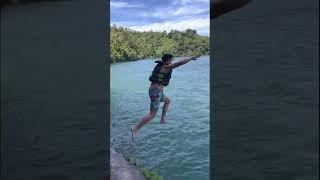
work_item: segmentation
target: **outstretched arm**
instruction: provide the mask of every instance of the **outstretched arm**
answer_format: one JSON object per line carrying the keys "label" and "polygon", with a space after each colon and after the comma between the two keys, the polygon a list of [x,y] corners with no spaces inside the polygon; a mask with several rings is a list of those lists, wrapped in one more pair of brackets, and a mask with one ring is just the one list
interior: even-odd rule
{"label": "outstretched arm", "polygon": [[234,10],[242,7],[248,3],[252,1],[253,0],[215,0],[210,4],[211,8],[211,18],[213,19],[221,15]]}
{"label": "outstretched arm", "polygon": [[166,65],[167,68],[173,69],[185,64],[191,61],[192,60],[197,60],[195,59],[201,56],[192,56],[194,57],[189,57],[174,63],[170,64],[171,65]]}

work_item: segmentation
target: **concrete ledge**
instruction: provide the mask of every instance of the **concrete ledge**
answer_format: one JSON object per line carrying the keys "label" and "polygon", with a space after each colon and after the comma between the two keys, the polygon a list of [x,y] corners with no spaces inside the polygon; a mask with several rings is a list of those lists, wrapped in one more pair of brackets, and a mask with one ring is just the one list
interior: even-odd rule
{"label": "concrete ledge", "polygon": [[134,166],[129,163],[121,154],[116,152],[115,150],[111,148],[110,151],[110,162],[111,176],[111,180],[145,180],[145,179],[141,171],[139,170]]}

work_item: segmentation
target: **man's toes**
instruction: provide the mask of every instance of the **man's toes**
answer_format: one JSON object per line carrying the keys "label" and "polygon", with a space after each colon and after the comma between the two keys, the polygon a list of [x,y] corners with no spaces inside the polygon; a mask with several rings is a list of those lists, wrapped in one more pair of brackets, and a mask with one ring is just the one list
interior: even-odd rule
{"label": "man's toes", "polygon": [[166,123],[166,120],[161,120],[160,123],[162,124]]}

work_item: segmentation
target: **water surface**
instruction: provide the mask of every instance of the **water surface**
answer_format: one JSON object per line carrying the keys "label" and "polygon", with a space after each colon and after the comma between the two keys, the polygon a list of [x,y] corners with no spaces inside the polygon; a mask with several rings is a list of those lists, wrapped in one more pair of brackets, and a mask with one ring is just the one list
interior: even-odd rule
{"label": "water surface", "polygon": [[148,80],[149,76],[155,65],[155,59],[147,59],[134,62],[111,64],[111,146],[123,153],[137,160],[140,165],[144,166],[156,171],[166,179],[178,180],[195,179],[202,180],[209,179],[209,83],[209,56],[201,56],[198,61],[193,61],[174,70],[169,86],[165,88],[164,92],[171,100],[171,105],[168,114],[168,123],[164,125],[159,123],[161,115],[161,108],[158,112],[158,115],[139,131],[135,144],[131,142],[131,136],[129,128],[135,125],[149,110],[149,103],[148,90],[150,83]]}

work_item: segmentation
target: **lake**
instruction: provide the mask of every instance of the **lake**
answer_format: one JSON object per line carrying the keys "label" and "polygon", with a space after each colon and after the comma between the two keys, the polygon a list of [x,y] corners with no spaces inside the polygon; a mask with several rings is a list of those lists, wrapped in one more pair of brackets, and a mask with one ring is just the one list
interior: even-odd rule
{"label": "lake", "polygon": [[[111,147],[128,156],[137,160],[139,165],[149,168],[157,172],[167,180],[173,179],[176,180],[196,179],[201,180],[209,179],[209,107],[209,56],[202,56],[196,61],[191,62],[174,70],[172,76],[170,83],[164,90],[164,94],[171,98],[171,103],[168,114],[168,123],[163,125],[159,123],[162,110],[159,109],[157,116],[146,125],[139,130],[135,143],[132,142],[129,128],[134,126],[149,110],[149,102],[148,90],[150,83],[148,78],[155,65],[155,59],[146,59],[133,62],[117,63],[111,65],[111,76],[110,80],[111,94]],[[176,61],[182,58],[176,58]]]}

